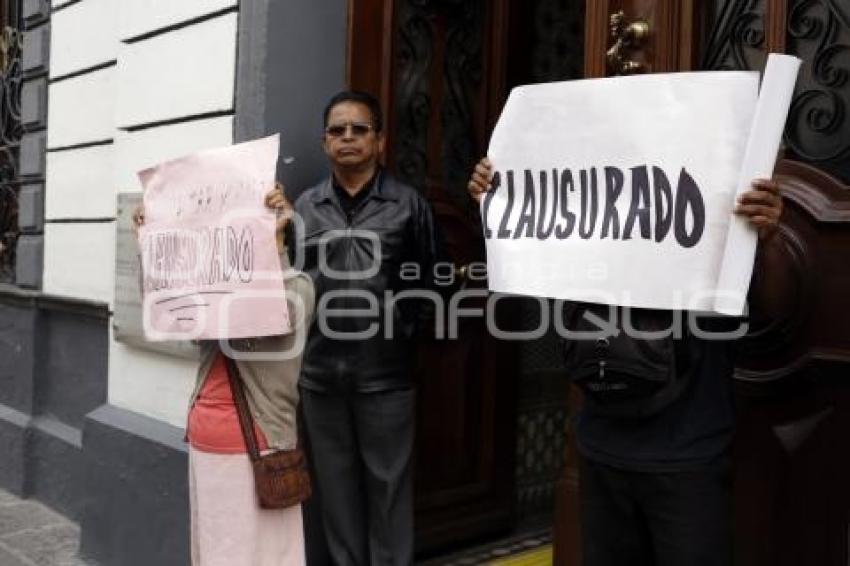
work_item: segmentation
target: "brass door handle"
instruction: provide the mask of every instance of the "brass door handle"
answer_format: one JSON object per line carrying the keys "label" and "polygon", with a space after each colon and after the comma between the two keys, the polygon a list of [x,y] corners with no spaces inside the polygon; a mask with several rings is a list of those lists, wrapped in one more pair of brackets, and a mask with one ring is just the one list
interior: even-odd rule
{"label": "brass door handle", "polygon": [[649,70],[647,65],[630,59],[631,54],[642,47],[650,35],[650,26],[646,21],[638,20],[628,23],[622,10],[611,15],[609,27],[611,36],[614,42],[607,52],[607,64],[609,75],[624,75],[644,73]]}

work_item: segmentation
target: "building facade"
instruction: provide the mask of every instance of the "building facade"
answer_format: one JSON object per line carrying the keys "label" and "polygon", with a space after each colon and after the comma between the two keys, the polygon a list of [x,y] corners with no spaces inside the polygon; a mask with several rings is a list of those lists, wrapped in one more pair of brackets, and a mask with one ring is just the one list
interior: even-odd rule
{"label": "building facade", "polygon": [[[320,145],[322,108],[332,94],[348,86],[373,91],[381,100],[388,115],[388,167],[427,195],[446,234],[452,256],[459,265],[484,258],[479,222],[463,188],[472,165],[482,154],[509,88],[518,84],[604,75],[610,15],[620,9],[647,18],[655,34],[651,50],[632,53],[649,71],[703,69],[760,69],[768,49],[796,53],[807,61],[786,138],[791,159],[812,169],[785,168],[793,200],[786,232],[790,255],[806,255],[804,243],[825,252],[847,246],[850,145],[847,123],[850,10],[830,0],[668,1],[639,2],[343,0],[4,0],[0,169],[0,450],[0,487],[42,501],[82,523],[82,552],[108,566],[188,563],[188,511],[183,424],[198,365],[197,351],[185,345],[152,346],[140,339],[134,244],[128,231],[129,214],[141,191],[135,172],[165,159],[281,132],[279,176],[292,198],[326,172]],[[481,321],[469,320],[454,343],[423,342],[420,351],[417,492],[418,548],[425,555],[518,532],[545,529],[571,515],[563,498],[576,478],[565,470],[568,389],[558,363],[559,342],[550,332],[525,342],[500,342],[487,335]],[[777,383],[814,360],[818,375],[832,376],[850,360],[850,329],[838,323],[830,339],[814,332],[800,311],[829,321],[829,308],[809,298],[821,288],[841,310],[848,302],[835,296],[849,271],[823,258],[791,272],[799,285],[792,321],[762,338],[761,363],[741,375],[751,383]],[[833,407],[818,423],[837,431],[848,413],[846,387],[815,390],[827,403],[797,410],[803,420]],[[499,306],[498,318],[507,330],[534,330],[540,317],[531,303],[513,299]],[[321,534],[311,510],[307,512],[308,534],[314,563],[322,562]],[[850,525],[847,490],[836,496],[835,525]],[[753,432],[798,421],[774,417],[768,407]],[[776,363],[775,350],[807,352]],[[562,505],[554,516],[557,486]]]}

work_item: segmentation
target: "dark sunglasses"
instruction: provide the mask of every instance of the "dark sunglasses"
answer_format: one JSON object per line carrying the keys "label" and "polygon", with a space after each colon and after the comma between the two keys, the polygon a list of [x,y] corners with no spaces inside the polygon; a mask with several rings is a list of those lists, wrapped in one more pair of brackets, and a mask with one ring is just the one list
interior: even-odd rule
{"label": "dark sunglasses", "polygon": [[350,126],[352,134],[356,137],[363,137],[373,130],[373,126],[371,124],[363,122],[349,122],[342,124],[333,124],[326,127],[324,132],[331,137],[340,137],[345,135]]}

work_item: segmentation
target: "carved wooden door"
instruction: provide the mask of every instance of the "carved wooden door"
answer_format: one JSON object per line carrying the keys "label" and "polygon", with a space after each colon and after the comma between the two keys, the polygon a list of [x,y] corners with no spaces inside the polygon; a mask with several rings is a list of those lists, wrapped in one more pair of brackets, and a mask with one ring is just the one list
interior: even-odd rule
{"label": "carved wooden door", "polygon": [[[786,205],[776,246],[784,259],[783,274],[769,283],[783,314],[778,321],[754,321],[735,375],[740,417],[735,447],[736,559],[747,566],[845,566],[850,563],[850,458],[847,438],[850,428],[850,178],[850,3],[840,0],[587,0],[585,59],[587,77],[627,72],[660,72],[723,69],[762,70],[768,52],[787,52],[805,59],[785,131],[785,158],[776,166]],[[580,564],[576,495],[577,481],[573,451],[559,490],[556,532],[556,564]],[[611,15],[622,11],[622,19],[612,26]],[[619,47],[611,32],[619,32]]]}
{"label": "carved wooden door", "polygon": [[[354,0],[349,3],[350,23],[348,85],[377,94],[387,114],[387,144],[386,165],[393,173],[422,192],[432,204],[454,264],[461,265],[484,260],[484,251],[478,214],[464,188],[473,165],[486,150],[487,135],[500,110],[503,94],[499,88],[499,44],[493,33],[504,17],[500,1]],[[483,316],[465,316],[460,320],[457,340],[422,340],[417,371],[418,405],[415,470],[417,551],[419,555],[508,531],[513,525],[515,426],[515,354],[510,344],[500,343],[486,332]],[[510,325],[515,307],[506,301],[496,312],[500,323]],[[464,309],[482,308],[483,297],[464,299],[459,306]],[[470,290],[484,285],[469,282]]]}

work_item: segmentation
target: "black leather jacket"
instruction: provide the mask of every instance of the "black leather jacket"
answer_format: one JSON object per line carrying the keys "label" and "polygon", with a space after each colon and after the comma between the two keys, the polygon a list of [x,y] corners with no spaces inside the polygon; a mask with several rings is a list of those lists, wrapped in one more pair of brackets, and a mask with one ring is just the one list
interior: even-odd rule
{"label": "black leather jacket", "polygon": [[[290,246],[293,264],[313,278],[317,296],[316,316],[308,336],[300,384],[309,389],[327,392],[355,391],[371,392],[412,386],[411,371],[415,356],[415,336],[424,302],[415,298],[393,299],[406,290],[408,296],[418,288],[434,292],[434,264],[443,258],[440,240],[429,203],[414,189],[382,171],[376,177],[368,195],[349,214],[345,213],[334,190],[331,177],[304,192],[295,202],[296,221],[292,222],[295,246]],[[343,318],[336,316],[341,312],[348,314]],[[339,333],[335,337],[328,330]]]}

